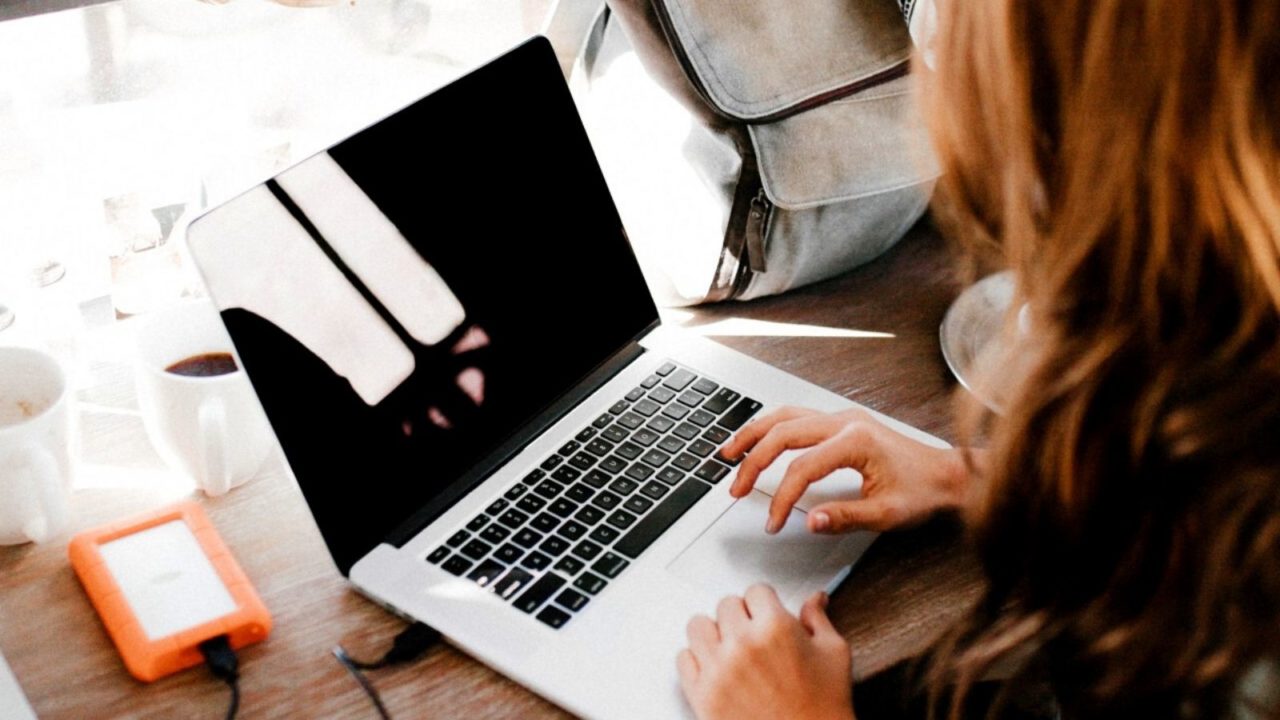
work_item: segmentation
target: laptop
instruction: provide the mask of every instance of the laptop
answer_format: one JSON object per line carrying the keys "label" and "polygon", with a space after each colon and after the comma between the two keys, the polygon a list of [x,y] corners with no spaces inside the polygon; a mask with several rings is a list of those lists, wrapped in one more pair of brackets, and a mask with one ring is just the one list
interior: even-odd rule
{"label": "laptop", "polygon": [[[757,581],[770,582],[793,611],[813,592],[836,587],[874,538],[870,533],[815,537],[805,530],[804,513],[815,504],[859,491],[858,473],[843,470],[810,488],[778,535],[764,533],[767,507],[789,459],[777,461],[748,497],[735,501],[727,492],[736,470],[717,451],[746,422],[786,403],[837,412],[854,403],[718,344],[662,324],[550,45],[539,37],[195,219],[186,240],[336,565],[357,590],[397,614],[435,626],[453,644],[574,714],[607,718],[687,716],[674,665],[688,619]],[[906,434],[940,446],[941,442],[888,418],[881,419]]]}

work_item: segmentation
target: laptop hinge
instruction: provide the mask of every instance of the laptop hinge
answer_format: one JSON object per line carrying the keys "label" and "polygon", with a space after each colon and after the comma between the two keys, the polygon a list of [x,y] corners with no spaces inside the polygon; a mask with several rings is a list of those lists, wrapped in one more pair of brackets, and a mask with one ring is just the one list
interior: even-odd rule
{"label": "laptop hinge", "polygon": [[657,326],[655,321],[633,340],[590,373],[581,381],[526,424],[502,445],[474,466],[447,490],[411,516],[388,534],[386,542],[398,548],[402,547],[437,518],[513,458],[550,427],[647,351],[637,341]]}

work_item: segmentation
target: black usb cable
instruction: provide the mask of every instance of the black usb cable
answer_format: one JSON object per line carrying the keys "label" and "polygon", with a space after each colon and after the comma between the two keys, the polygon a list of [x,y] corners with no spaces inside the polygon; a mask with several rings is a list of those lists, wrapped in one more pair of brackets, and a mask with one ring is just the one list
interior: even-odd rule
{"label": "black usb cable", "polygon": [[411,661],[417,658],[439,640],[441,636],[438,631],[421,622],[415,622],[395,637],[392,647],[381,659],[371,662],[364,662],[351,658],[342,646],[335,646],[332,651],[337,660],[342,664],[360,685],[370,699],[382,720],[391,720],[377,690],[362,671],[379,669],[392,665]]}
{"label": "black usb cable", "polygon": [[240,694],[238,684],[238,657],[231,647],[228,635],[221,635],[199,643],[199,648],[212,675],[228,684],[231,690],[231,699],[226,716],[226,720],[234,720],[238,712],[240,700]]}

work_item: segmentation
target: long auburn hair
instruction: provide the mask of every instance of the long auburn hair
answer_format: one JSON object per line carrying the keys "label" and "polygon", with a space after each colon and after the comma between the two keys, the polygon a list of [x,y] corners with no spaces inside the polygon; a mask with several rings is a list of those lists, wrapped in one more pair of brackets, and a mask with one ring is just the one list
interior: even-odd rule
{"label": "long auburn hair", "polygon": [[982,413],[967,427],[988,437],[989,456],[974,465],[978,475],[968,523],[990,583],[981,603],[939,644],[928,674],[935,705],[957,719],[969,687],[1001,665],[1046,670],[1064,710],[1071,717],[1227,717],[1247,672],[1280,657],[1280,0],[940,0],[934,67],[921,69],[924,111],[944,174],[937,195],[938,217],[973,250],[991,250],[1016,273],[1017,303],[1026,302],[1032,322],[1017,346],[1017,374],[1001,414]]}

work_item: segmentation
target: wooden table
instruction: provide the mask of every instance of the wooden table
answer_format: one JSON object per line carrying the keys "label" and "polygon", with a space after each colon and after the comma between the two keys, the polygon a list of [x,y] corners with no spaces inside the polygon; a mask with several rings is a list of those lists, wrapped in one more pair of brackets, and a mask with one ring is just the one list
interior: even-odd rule
{"label": "wooden table", "polygon": [[[922,225],[885,257],[844,277],[779,298],[698,310],[685,325],[695,328],[732,317],[888,333],[891,337],[858,338],[751,336],[715,338],[730,346],[951,441],[950,397],[954,387],[938,348],[938,325],[956,290],[947,249],[931,227]],[[274,615],[276,629],[267,642],[242,650],[242,717],[376,717],[367,698],[329,652],[339,642],[358,657],[377,657],[404,624],[351,590],[332,565],[298,489],[276,470],[219,499],[199,498]],[[66,561],[65,541],[42,545],[0,548],[0,646],[38,714],[45,719],[115,717],[221,717],[229,700],[226,688],[198,668],[145,686],[128,676]],[[981,586],[979,569],[960,544],[956,529],[939,524],[878,539],[831,602],[832,617],[854,647],[855,673],[862,678],[920,650],[974,601]],[[551,717],[563,712],[451,647],[439,646],[417,663],[370,674],[395,717]],[[188,493],[137,488],[79,489],[74,495],[78,529],[149,509]],[[96,451],[128,455],[129,448],[107,447]]]}

